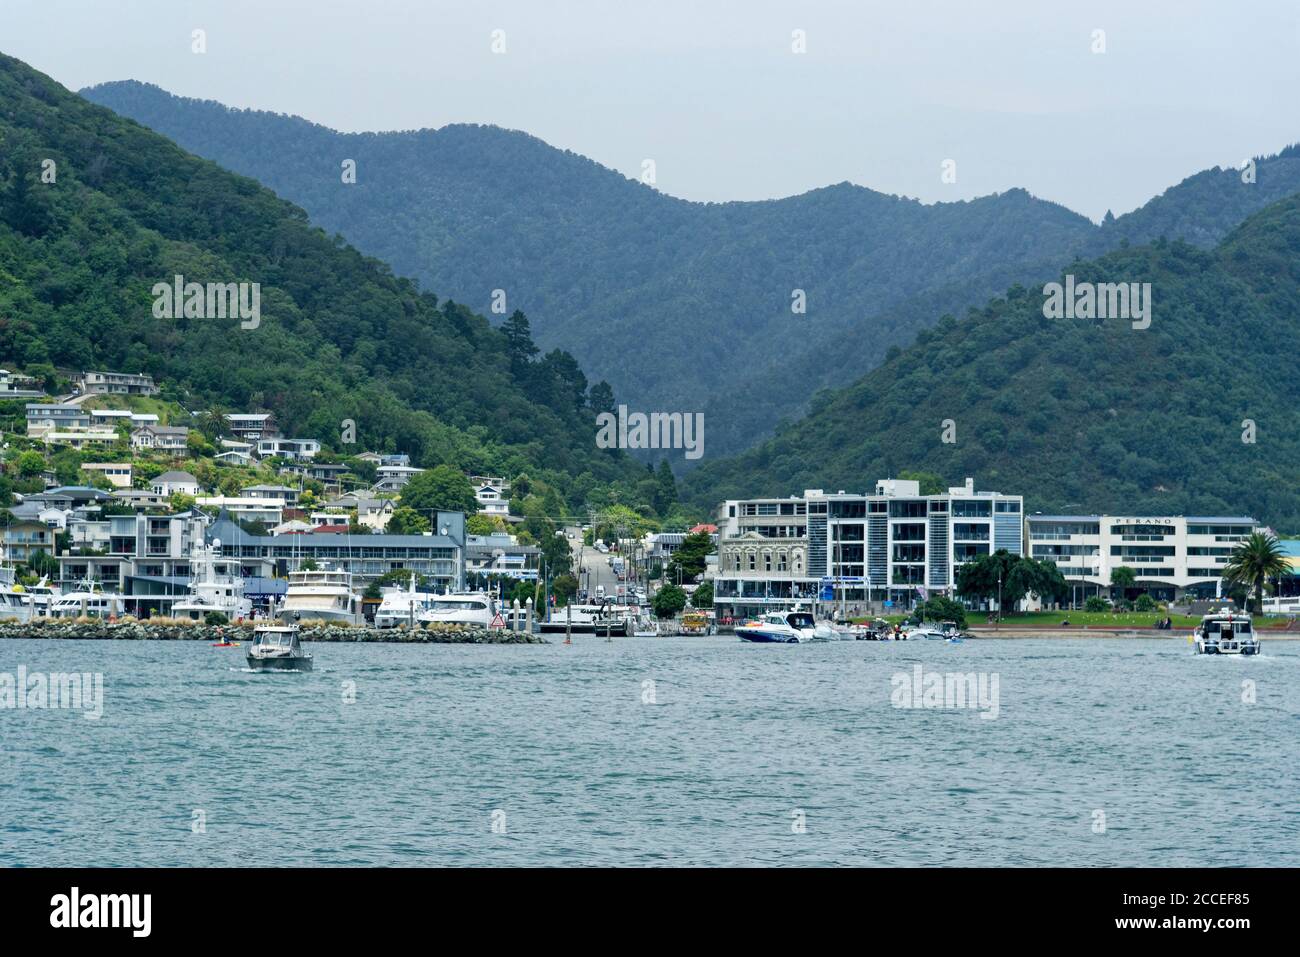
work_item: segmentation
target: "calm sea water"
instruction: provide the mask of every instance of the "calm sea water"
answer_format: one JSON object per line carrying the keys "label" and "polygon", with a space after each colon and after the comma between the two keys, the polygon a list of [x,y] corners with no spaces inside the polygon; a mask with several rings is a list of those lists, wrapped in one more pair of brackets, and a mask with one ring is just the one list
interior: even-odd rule
{"label": "calm sea water", "polygon": [[[1113,639],[752,645],[729,639],[585,639],[570,646],[314,645],[317,671],[306,675],[263,675],[244,672],[242,650],[172,642],[0,641],[0,672],[103,672],[105,714],[96,722],[71,711],[0,710],[0,865],[817,865],[1300,865],[1300,642],[1273,642],[1259,659],[1196,658],[1182,640]],[[905,709],[891,705],[892,675],[922,671],[983,673],[998,679],[998,716],[985,720],[977,709]],[[1254,682],[1255,703],[1243,702],[1244,682]]]}

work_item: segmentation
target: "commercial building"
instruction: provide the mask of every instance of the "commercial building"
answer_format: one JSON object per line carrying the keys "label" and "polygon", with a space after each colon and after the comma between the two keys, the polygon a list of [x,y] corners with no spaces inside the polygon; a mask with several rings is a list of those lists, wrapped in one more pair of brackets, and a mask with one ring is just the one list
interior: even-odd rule
{"label": "commercial building", "polygon": [[1222,570],[1236,545],[1259,527],[1255,519],[1243,516],[1137,516],[1033,514],[1025,520],[1029,556],[1054,562],[1072,588],[1071,603],[1078,604],[1095,594],[1110,595],[1112,571],[1121,566],[1132,568],[1135,574],[1134,591],[1145,591],[1158,600],[1222,597],[1221,584]]}
{"label": "commercial building", "polygon": [[437,512],[433,535],[409,535],[322,533],[271,535],[252,535],[224,515],[208,529],[208,542],[220,541],[221,555],[239,559],[243,576],[282,577],[308,560],[314,561],[318,567],[330,567],[352,572],[358,586],[393,571],[408,569],[427,577],[435,590],[462,589],[465,583],[465,515],[460,512]]}
{"label": "commercial building", "polygon": [[867,609],[869,602],[901,609],[932,593],[953,593],[958,568],[965,562],[998,550],[1023,554],[1023,497],[975,489],[972,478],[942,494],[922,495],[917,481],[888,479],[877,482],[874,494],[806,490],[802,496],[726,501],[718,508],[719,544],[715,599],[721,617],[743,617],[799,601],[840,601]]}

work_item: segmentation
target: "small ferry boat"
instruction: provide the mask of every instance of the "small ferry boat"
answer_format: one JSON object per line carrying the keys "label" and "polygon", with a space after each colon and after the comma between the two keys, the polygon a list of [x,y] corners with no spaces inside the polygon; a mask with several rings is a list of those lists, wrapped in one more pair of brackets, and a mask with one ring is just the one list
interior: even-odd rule
{"label": "small ferry boat", "polygon": [[826,625],[818,625],[811,613],[803,611],[766,613],[759,618],[735,627],[735,634],[743,641],[766,643],[795,643],[832,640],[832,630]]}
{"label": "small ferry boat", "polygon": [[554,610],[549,621],[543,620],[537,626],[542,633],[563,633],[571,631],[575,633],[617,634],[631,636],[636,632],[641,615],[638,607],[604,602],[592,604],[573,604]]}
{"label": "small ferry boat", "polygon": [[497,608],[495,598],[487,592],[468,592],[429,596],[433,599],[417,616],[417,622],[421,625],[436,624],[481,627],[490,627],[497,614]]}
{"label": "small ferry boat", "polygon": [[318,620],[331,624],[345,624],[358,625],[363,623],[360,599],[353,591],[351,573],[343,570],[325,568],[289,572],[285,600],[277,614],[279,620],[287,624],[302,621]]}
{"label": "small ferry boat", "polygon": [[1241,612],[1222,611],[1205,614],[1192,634],[1192,640],[1197,654],[1242,655],[1259,655],[1260,645],[1249,615]]}
{"label": "small ferry boat", "polygon": [[266,624],[255,627],[253,639],[246,656],[249,668],[255,671],[291,671],[306,672],[313,670],[313,656],[303,649],[300,640],[300,630],[298,625],[280,625]]}

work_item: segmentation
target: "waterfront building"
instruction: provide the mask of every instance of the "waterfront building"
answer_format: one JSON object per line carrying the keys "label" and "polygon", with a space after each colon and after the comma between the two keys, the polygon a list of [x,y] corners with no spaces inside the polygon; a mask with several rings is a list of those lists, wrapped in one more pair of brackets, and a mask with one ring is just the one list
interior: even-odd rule
{"label": "waterfront building", "polygon": [[1072,588],[1071,604],[1080,604],[1092,595],[1110,596],[1112,570],[1124,566],[1134,569],[1136,580],[1133,591],[1145,591],[1160,602],[1188,598],[1220,598],[1222,570],[1236,545],[1259,527],[1255,519],[1243,516],[1139,516],[1034,514],[1026,518],[1027,553],[1033,558],[1053,561]]}
{"label": "waterfront building", "polygon": [[[147,615],[154,611],[165,615],[172,603],[186,596],[191,575],[190,563],[195,544],[202,542],[208,519],[200,512],[192,510],[173,514],[151,514],[111,515],[99,520],[89,520],[79,535],[95,543],[95,549],[85,548],[57,556],[60,566],[59,585],[66,590],[88,581],[96,583],[105,591],[122,595],[125,610],[132,614]],[[103,533],[96,522],[107,523],[107,545],[103,545]]]}
{"label": "waterfront building", "polygon": [[830,601],[861,605],[890,602],[892,608],[909,608],[917,599],[932,594],[953,594],[958,568],[965,562],[1002,549],[1019,556],[1023,548],[1023,497],[975,489],[972,478],[940,494],[922,495],[917,481],[888,479],[877,482],[873,494],[806,490],[801,496],[725,501],[718,510],[719,544],[715,599],[722,617],[743,617],[796,602]]}
{"label": "waterfront building", "polygon": [[466,551],[467,573],[471,576],[478,576],[476,584],[483,585],[492,576],[501,576],[524,580],[537,580],[540,565],[541,549],[535,546],[520,545],[515,537],[505,532],[495,532],[484,536],[471,535],[467,536]]}
{"label": "waterfront building", "polygon": [[319,567],[328,567],[351,572],[358,587],[393,571],[408,569],[428,578],[435,591],[463,589],[465,582],[465,515],[459,512],[437,512],[433,533],[421,535],[323,533],[271,535],[252,535],[224,514],[208,530],[208,541],[220,540],[221,555],[239,559],[243,576],[282,577],[310,559]]}

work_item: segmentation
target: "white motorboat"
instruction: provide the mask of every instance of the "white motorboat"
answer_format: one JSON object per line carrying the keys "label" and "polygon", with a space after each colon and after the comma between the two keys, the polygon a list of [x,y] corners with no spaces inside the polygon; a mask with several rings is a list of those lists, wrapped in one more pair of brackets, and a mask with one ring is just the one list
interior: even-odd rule
{"label": "white motorboat", "polygon": [[363,623],[360,599],[352,589],[352,574],[341,569],[294,570],[288,574],[288,585],[284,602],[275,616],[282,622],[289,623],[317,620],[331,624],[345,624],[358,625]]}
{"label": "white motorboat", "polygon": [[1216,655],[1257,655],[1260,651],[1260,643],[1248,613],[1225,611],[1205,614],[1191,636],[1197,654]]}
{"label": "white motorboat", "polygon": [[297,624],[283,625],[262,624],[255,627],[253,641],[248,650],[246,657],[250,669],[257,671],[293,671],[304,672],[313,670],[313,656],[302,647],[300,640],[300,630]]}
{"label": "white motorboat", "polygon": [[50,604],[49,615],[55,618],[75,618],[80,617],[107,618],[122,615],[124,605],[120,595],[104,593],[91,583],[82,583],[73,591],[61,594]]}
{"label": "white motorboat", "polygon": [[431,607],[438,597],[434,593],[416,591],[414,577],[412,577],[409,589],[398,588],[388,590],[383,593],[381,603],[374,616],[374,626],[383,629],[417,624],[419,615]]}
{"label": "white motorboat", "polygon": [[47,578],[43,578],[37,585],[24,586],[15,580],[15,573],[12,566],[0,566],[0,620],[15,620],[23,624],[33,618],[49,616],[52,605],[59,593],[49,585]]}
{"label": "white motorboat", "polygon": [[252,603],[243,594],[243,581],[238,560],[219,557],[220,541],[216,540],[209,546],[196,546],[191,558],[192,579],[188,596],[172,605],[171,610],[172,617],[201,621],[210,613],[216,612],[225,616],[228,621],[236,621],[251,617]]}
{"label": "white motorboat", "polygon": [[432,603],[417,615],[418,624],[457,625],[479,627],[490,627],[497,614],[497,607],[495,597],[486,592],[469,592],[467,593],[454,593],[432,596]]}
{"label": "white motorboat", "polygon": [[764,643],[799,643],[834,640],[833,629],[824,623],[818,624],[811,613],[803,611],[766,613],[759,618],[735,627],[735,634],[744,641]]}

